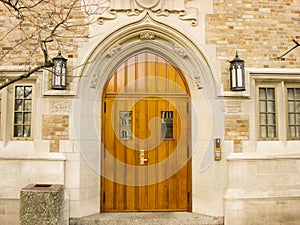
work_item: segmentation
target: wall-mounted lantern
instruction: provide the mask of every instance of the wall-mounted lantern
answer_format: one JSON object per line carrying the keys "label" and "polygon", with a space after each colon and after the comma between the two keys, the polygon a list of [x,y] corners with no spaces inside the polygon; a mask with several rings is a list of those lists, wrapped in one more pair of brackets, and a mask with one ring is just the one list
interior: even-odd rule
{"label": "wall-mounted lantern", "polygon": [[67,59],[62,56],[60,50],[58,54],[55,58],[52,59],[53,64],[52,73],[52,89],[63,90],[67,89],[66,88],[66,84],[67,68]]}
{"label": "wall-mounted lantern", "polygon": [[245,89],[245,77],[244,64],[244,60],[239,59],[237,50],[236,52],[236,57],[231,61],[230,62],[230,90],[233,91],[244,91]]}

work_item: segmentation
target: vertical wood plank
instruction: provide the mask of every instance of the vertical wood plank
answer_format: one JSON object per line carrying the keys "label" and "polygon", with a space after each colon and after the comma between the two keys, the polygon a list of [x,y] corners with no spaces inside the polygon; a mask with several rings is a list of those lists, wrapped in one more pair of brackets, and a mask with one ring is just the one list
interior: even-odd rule
{"label": "vertical wood plank", "polygon": [[170,65],[167,65],[168,71],[168,92],[171,93],[176,93],[176,72],[174,67]]}
{"label": "vertical wood plank", "polygon": [[[142,149],[144,150],[145,158],[149,157],[148,156],[147,147],[147,142],[146,142],[148,135],[148,111],[147,100],[139,100],[137,104],[138,110],[138,123],[136,124],[136,128],[137,136],[140,140],[138,146],[139,146],[138,151]],[[143,209],[147,208],[148,197],[147,192],[147,186],[144,184],[147,184],[147,168],[148,162],[144,162],[146,163],[143,165],[139,165],[139,177],[138,175],[139,181],[139,204],[138,209]]]}
{"label": "vertical wood plank", "polygon": [[124,66],[125,68],[124,63],[117,71],[117,73],[115,77],[116,83],[116,90],[119,94],[119,92],[124,92],[125,80],[125,73]]}
{"label": "vertical wood plank", "polygon": [[128,99],[127,102],[128,100],[127,106],[128,110],[132,111],[132,131],[133,139],[131,140],[125,141],[127,142],[126,153],[126,168],[125,173],[126,171],[126,182],[127,184],[125,193],[126,195],[126,210],[132,211],[136,210],[136,201],[135,186],[132,184],[135,184],[136,177],[135,172],[136,160],[136,152],[133,146],[135,146],[135,140],[134,136],[135,132],[135,108],[134,103],[135,105],[135,100],[133,99]]}
{"label": "vertical wood plank", "polygon": [[110,79],[108,84],[106,88],[106,92],[110,93],[114,93],[115,91],[115,72],[114,74]]}
{"label": "vertical wood plank", "polygon": [[[158,204],[158,209],[167,209],[168,207],[168,188],[169,190],[168,182],[169,181],[165,179],[168,177],[168,148],[168,141],[165,141],[163,139],[158,148],[158,153],[157,151],[158,157],[158,172],[157,176],[159,181],[157,189],[158,191],[158,200],[157,198]],[[158,104],[159,104],[158,110],[160,116],[162,111],[167,111],[168,109],[168,102],[164,100],[160,100]],[[159,129],[160,139],[162,138],[161,129],[162,126],[160,122],[160,127]]]}
{"label": "vertical wood plank", "polygon": [[130,93],[134,93],[136,89],[135,88],[136,72],[136,68],[135,57],[129,58],[126,62],[127,80],[128,78],[127,92]]}
{"label": "vertical wood plank", "polygon": [[178,130],[177,122],[178,114],[176,106],[177,102],[175,101],[170,100],[169,106],[168,110],[173,111],[173,140],[171,140],[170,139],[168,148],[169,150],[169,170],[172,174],[168,175],[171,176],[168,181],[169,181],[169,197],[170,195],[169,204],[169,209],[177,209],[178,195],[178,179],[180,179],[181,178],[177,176],[177,172],[178,164],[177,166],[178,157],[178,153],[179,149],[177,148],[178,144],[178,138],[180,138],[180,136]]}
{"label": "vertical wood plank", "polygon": [[157,129],[158,129],[158,125],[157,118],[159,118],[159,113],[157,109],[157,100],[149,100],[148,103],[148,123],[150,127],[149,126],[148,136],[152,135],[151,136],[150,142],[148,142],[148,157],[149,161],[148,164],[149,168],[147,172],[147,176],[150,183],[148,187],[148,207],[147,207],[150,211],[152,208],[152,210],[156,208],[156,204],[155,199],[157,199],[157,187],[156,183],[157,165],[156,167],[157,161],[157,147],[153,148],[153,143],[158,143],[159,139]]}
{"label": "vertical wood plank", "polygon": [[186,88],[185,83],[182,78],[182,76],[177,72],[179,71],[176,71],[177,81],[177,85],[179,88],[177,89],[177,93],[186,93],[187,89]]}
{"label": "vertical wood plank", "polygon": [[187,108],[186,104],[184,100],[179,100],[177,106],[178,112],[181,117],[177,117],[177,122],[178,126],[179,124],[181,125],[177,127],[177,132],[181,134],[180,141],[178,144],[180,151],[178,151],[179,157],[178,162],[180,165],[184,165],[180,171],[179,170],[178,176],[180,177],[179,194],[179,204],[178,208],[181,209],[188,209],[188,204],[187,200],[188,196],[188,184],[187,180],[188,178],[188,173],[187,160],[188,162],[187,153],[187,127],[187,123],[182,122],[187,120],[186,115],[187,117]]}
{"label": "vertical wood plank", "polygon": [[148,83],[148,93],[155,93],[156,81],[156,75],[155,58],[156,58],[154,54],[150,53],[148,53],[147,62],[147,69]]}
{"label": "vertical wood plank", "polygon": [[158,57],[157,60],[157,74],[158,80],[157,87],[158,85],[157,91],[160,93],[167,93],[167,72],[166,64],[165,62],[162,58]]}
{"label": "vertical wood plank", "polygon": [[116,164],[115,173],[115,209],[117,210],[121,210],[121,211],[125,209],[124,202],[125,204],[125,186],[123,185],[125,180],[125,150],[126,150],[124,145],[120,139],[120,123],[121,125],[120,116],[120,112],[123,111],[128,111],[127,107],[126,106],[126,100],[116,99],[115,104],[116,105],[114,113],[115,115],[115,132],[117,137],[115,151]]}
{"label": "vertical wood plank", "polygon": [[[104,160],[104,162],[105,170],[103,171],[104,175],[104,177],[113,177],[114,175],[114,156],[115,142],[115,138],[111,121],[112,121],[112,114],[110,113],[105,113],[106,120],[105,126],[106,132],[105,137],[106,156]],[[112,210],[114,206],[114,184],[111,180],[105,179],[104,179],[105,201],[105,210]],[[112,100],[110,99],[106,99],[106,102],[107,112],[110,112],[115,109],[113,109]],[[112,139],[107,137],[113,137],[113,141],[108,141]]]}

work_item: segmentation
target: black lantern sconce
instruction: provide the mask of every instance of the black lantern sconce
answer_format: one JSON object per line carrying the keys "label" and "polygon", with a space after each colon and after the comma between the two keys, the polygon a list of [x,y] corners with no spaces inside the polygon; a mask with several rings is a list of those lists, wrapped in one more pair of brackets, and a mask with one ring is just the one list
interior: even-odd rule
{"label": "black lantern sconce", "polygon": [[63,90],[67,89],[66,88],[66,84],[67,68],[67,59],[62,56],[60,50],[58,54],[55,58],[52,59],[53,64],[52,73],[52,89]]}
{"label": "black lantern sconce", "polygon": [[244,64],[244,60],[239,59],[237,50],[236,52],[236,57],[231,61],[230,62],[230,90],[233,91],[244,91],[245,89],[245,77]]}

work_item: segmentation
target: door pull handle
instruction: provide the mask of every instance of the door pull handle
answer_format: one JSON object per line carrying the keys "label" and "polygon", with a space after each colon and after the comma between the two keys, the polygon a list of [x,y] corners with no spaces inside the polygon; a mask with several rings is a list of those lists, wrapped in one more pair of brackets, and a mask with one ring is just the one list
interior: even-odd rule
{"label": "door pull handle", "polygon": [[144,165],[146,161],[147,163],[148,159],[145,158],[145,150],[141,149],[139,153],[140,163],[140,165]]}

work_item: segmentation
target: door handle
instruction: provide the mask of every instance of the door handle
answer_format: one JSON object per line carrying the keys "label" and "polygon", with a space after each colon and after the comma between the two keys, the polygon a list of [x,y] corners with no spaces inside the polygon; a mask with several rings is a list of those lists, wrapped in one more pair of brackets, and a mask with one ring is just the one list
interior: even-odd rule
{"label": "door handle", "polygon": [[140,165],[145,165],[143,164],[149,160],[145,158],[145,150],[141,149],[139,153],[140,163]]}

